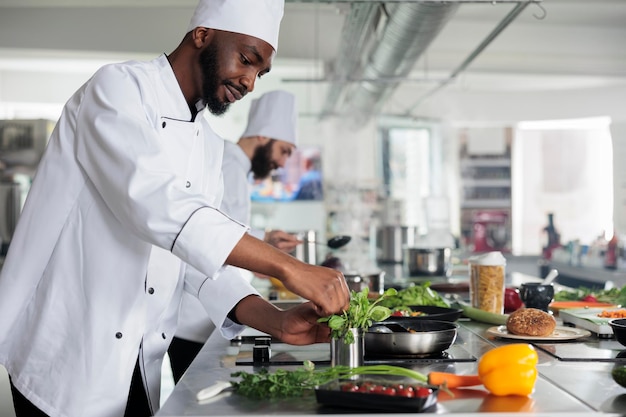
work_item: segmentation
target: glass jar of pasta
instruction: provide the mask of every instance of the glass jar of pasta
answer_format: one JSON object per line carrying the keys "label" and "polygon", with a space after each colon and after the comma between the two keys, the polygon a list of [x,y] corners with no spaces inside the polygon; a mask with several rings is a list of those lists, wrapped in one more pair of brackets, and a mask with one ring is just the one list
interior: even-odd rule
{"label": "glass jar of pasta", "polygon": [[476,308],[493,313],[502,314],[504,309],[505,275],[506,260],[500,251],[495,251],[473,257],[469,259],[470,276],[470,291],[471,305]]}

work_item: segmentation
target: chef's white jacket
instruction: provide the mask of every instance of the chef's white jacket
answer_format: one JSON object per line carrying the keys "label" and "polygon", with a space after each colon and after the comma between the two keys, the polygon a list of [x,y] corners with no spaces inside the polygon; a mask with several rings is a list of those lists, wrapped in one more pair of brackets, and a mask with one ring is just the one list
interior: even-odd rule
{"label": "chef's white jacket", "polygon": [[[149,62],[132,62],[104,66],[70,98],[51,137],[28,196],[0,276],[0,358],[18,390],[43,411],[53,417],[108,417],[123,416],[135,363],[139,354],[142,373],[154,412],[158,408],[161,362],[174,332],[183,288],[196,294],[205,306],[224,316],[241,297],[237,291],[221,290],[216,298],[211,292],[217,287],[206,277],[226,278],[230,267],[222,268],[226,258],[248,228],[216,210],[223,192],[220,174],[224,141],[212,132],[202,110],[194,120],[165,55]],[[181,279],[187,263],[198,272]],[[239,330],[236,325],[224,318],[223,329]]]}
{"label": "chef's white jacket", "polygon": [[[220,205],[220,210],[244,224],[249,224],[251,211],[250,188],[248,177],[251,167],[251,161],[239,145],[225,140],[224,147],[224,153],[222,165],[222,172],[225,192]],[[207,314],[206,310],[196,297],[185,292],[182,299],[176,337],[204,344],[215,328],[211,321],[207,319]],[[262,240],[264,236],[264,230],[251,229],[247,232]]]}

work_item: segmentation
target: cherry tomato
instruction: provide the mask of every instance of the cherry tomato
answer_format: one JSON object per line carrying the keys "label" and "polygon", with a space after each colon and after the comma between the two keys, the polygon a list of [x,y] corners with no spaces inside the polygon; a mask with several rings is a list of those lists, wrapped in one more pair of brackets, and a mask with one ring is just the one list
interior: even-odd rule
{"label": "cherry tomato", "polygon": [[391,396],[395,396],[396,394],[396,389],[393,387],[387,387],[383,389],[383,394]]}
{"label": "cherry tomato", "polygon": [[371,390],[370,392],[378,394],[384,394],[386,389],[386,387],[381,385],[374,385]]}
{"label": "cherry tomato", "polygon": [[359,388],[356,384],[350,383],[346,383],[341,386],[341,390],[345,392],[357,392]]}
{"label": "cherry tomato", "polygon": [[431,395],[432,393],[432,389],[424,387],[417,387],[415,391],[415,396],[419,398],[425,398]]}
{"label": "cherry tomato", "polygon": [[405,387],[400,386],[397,390],[397,395],[400,396],[409,398],[413,398],[415,396],[415,392],[414,388],[410,386],[406,387]]}
{"label": "cherry tomato", "polygon": [[364,384],[360,386],[359,385],[356,391],[358,392],[362,392],[366,393],[371,391],[371,386],[366,384]]}

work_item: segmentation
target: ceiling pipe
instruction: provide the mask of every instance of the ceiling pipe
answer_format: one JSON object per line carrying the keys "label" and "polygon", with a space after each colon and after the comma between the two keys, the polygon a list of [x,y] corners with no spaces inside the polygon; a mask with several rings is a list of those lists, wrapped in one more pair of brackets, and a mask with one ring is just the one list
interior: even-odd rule
{"label": "ceiling pipe", "polygon": [[354,72],[358,70],[361,60],[361,54],[370,38],[375,24],[380,19],[380,4],[372,3],[354,3],[351,7],[343,27],[337,58],[334,64],[332,72],[333,76],[329,86],[327,95],[320,114],[322,118],[333,112],[336,105],[339,100],[345,84]]}
{"label": "ceiling pipe", "polygon": [[476,49],[472,51],[468,57],[456,68],[452,72],[448,77],[433,88],[428,91],[412,104],[409,106],[403,115],[406,116],[411,116],[411,113],[425,100],[436,92],[448,85],[451,82],[472,63],[475,58],[479,56],[486,47],[529,5],[532,4],[529,2],[520,2],[514,7],[496,27],[481,43]]}
{"label": "ceiling pipe", "polygon": [[[371,47],[371,52],[367,55],[359,78],[375,80],[406,77],[422,54],[457,10],[460,3],[394,3],[385,5],[388,15],[388,19],[378,40]],[[329,95],[321,112],[322,116],[335,113],[339,95],[344,92],[342,107],[347,114],[354,115],[367,116],[379,111],[385,100],[390,96],[401,81],[384,83],[364,81],[353,85],[344,91],[345,83],[335,83],[329,90]],[[362,38],[362,32],[357,35],[344,33],[342,42],[347,50],[355,50],[353,40]],[[353,3],[353,8],[361,3]],[[354,73],[354,68],[349,69]]]}

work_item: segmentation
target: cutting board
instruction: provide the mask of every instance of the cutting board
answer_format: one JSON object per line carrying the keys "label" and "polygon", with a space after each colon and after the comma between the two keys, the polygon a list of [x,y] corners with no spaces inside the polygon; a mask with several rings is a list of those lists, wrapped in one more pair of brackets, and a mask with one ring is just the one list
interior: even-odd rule
{"label": "cutting board", "polygon": [[579,309],[563,309],[559,311],[559,316],[564,324],[568,323],[576,326],[577,327],[586,329],[598,335],[598,337],[613,337],[613,332],[608,323],[610,319],[598,317],[598,314],[605,310],[608,311],[618,310],[620,308],[581,308]]}

